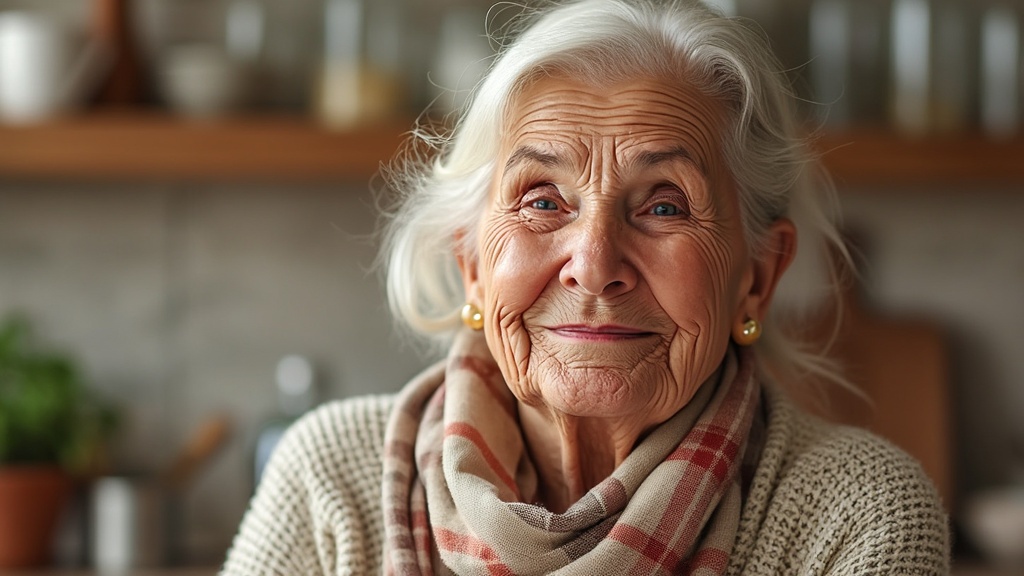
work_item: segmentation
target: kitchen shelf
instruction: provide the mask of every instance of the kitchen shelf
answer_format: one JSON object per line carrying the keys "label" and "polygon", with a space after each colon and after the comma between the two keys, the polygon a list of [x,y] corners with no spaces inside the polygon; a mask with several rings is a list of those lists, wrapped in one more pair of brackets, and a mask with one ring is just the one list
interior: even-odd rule
{"label": "kitchen shelf", "polygon": [[185,120],[163,113],[140,111],[118,111],[77,116],[37,125],[0,127],[0,177],[38,177],[62,179],[123,179],[220,180],[259,179],[314,180],[367,179],[398,150],[411,123],[398,122],[362,127],[343,132],[326,129],[301,116],[268,115],[235,117],[212,120]]}
{"label": "kitchen shelf", "polygon": [[[205,121],[187,121],[159,112],[129,110],[92,113],[27,127],[0,126],[0,177],[37,177],[61,179],[115,179],[228,180],[251,179],[312,180],[366,180],[399,149],[412,122],[396,121],[341,132],[328,130],[301,116],[255,115]],[[923,187],[970,188],[999,186],[1015,188],[1024,185],[1024,138],[996,142],[974,134],[913,139],[878,130],[855,130],[823,135],[816,144],[839,187],[863,190]]]}
{"label": "kitchen shelf", "polygon": [[917,187],[945,188],[949,189],[1006,188],[1018,189],[1024,187],[1024,138],[1019,136],[1012,139],[994,140],[979,134],[946,135],[916,138],[898,135],[881,130],[861,129],[823,135],[817,142],[817,147],[826,166],[841,189],[854,188],[860,191],[880,190],[891,191],[896,188]]}

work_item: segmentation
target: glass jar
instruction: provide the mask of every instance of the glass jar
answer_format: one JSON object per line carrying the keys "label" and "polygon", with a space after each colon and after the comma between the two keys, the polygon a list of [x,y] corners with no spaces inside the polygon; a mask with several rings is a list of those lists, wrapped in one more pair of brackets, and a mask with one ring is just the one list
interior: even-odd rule
{"label": "glass jar", "polygon": [[382,121],[400,114],[403,106],[403,45],[404,13],[401,0],[325,0],[323,6],[324,37],[322,61],[314,91],[314,109],[316,117],[326,126],[345,130],[357,125]]}

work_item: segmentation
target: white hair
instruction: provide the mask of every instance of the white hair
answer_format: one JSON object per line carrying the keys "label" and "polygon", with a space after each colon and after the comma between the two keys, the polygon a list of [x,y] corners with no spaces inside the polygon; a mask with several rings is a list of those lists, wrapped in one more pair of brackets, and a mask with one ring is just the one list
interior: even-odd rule
{"label": "white hair", "polygon": [[[834,252],[849,260],[836,226],[837,203],[833,186],[810,151],[790,84],[764,38],[740,20],[725,17],[697,0],[583,0],[558,4],[526,14],[524,30],[502,50],[449,136],[434,136],[421,129],[415,133],[434,148],[435,155],[405,154],[390,174],[397,203],[387,212],[382,258],[386,264],[388,301],[394,315],[409,327],[444,343],[459,325],[459,310],[466,299],[454,256],[457,248],[473,255],[479,219],[486,207],[504,125],[511,104],[525,85],[542,74],[560,74],[583,81],[610,82],[646,77],[674,79],[696,88],[722,105],[727,121],[722,152],[738,189],[746,238],[755,254],[765,249],[765,232],[774,220],[787,216],[797,227],[800,249],[789,276],[795,274],[801,281],[780,284],[758,348],[777,376],[809,373],[832,380],[842,380],[822,354],[810,351],[782,329],[774,317],[790,317],[821,301],[813,295],[834,294],[838,289],[827,255]],[[828,270],[825,275],[807,270]]]}

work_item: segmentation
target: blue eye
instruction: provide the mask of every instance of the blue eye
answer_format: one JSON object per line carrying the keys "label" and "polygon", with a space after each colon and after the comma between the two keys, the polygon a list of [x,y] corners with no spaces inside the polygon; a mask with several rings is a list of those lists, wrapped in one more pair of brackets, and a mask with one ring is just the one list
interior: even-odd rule
{"label": "blue eye", "polygon": [[658,216],[672,216],[679,215],[682,211],[676,206],[671,204],[661,203],[654,206],[651,211],[652,214]]}
{"label": "blue eye", "polygon": [[532,202],[531,205],[534,208],[540,210],[557,210],[558,208],[557,204],[553,201],[548,199],[539,199]]}

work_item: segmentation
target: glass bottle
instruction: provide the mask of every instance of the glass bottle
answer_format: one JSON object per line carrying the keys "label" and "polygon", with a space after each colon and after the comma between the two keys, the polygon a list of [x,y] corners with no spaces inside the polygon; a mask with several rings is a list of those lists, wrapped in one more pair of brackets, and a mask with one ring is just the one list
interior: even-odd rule
{"label": "glass bottle", "polygon": [[441,114],[461,109],[466,103],[469,94],[486,73],[493,51],[485,34],[485,26],[486,16],[482,10],[471,7],[459,7],[448,11],[442,16],[434,61],[430,71],[430,77],[435,89],[434,106]]}
{"label": "glass bottle", "polygon": [[933,66],[931,125],[933,133],[956,133],[964,131],[971,122],[971,113],[976,95],[976,52],[978,27],[976,18],[977,11],[972,4],[958,0],[936,0],[934,21],[935,31],[933,42],[934,61]]}
{"label": "glass bottle", "polygon": [[914,135],[923,135],[929,131],[932,62],[933,6],[929,0],[894,0],[892,8],[892,66],[891,70],[892,84],[891,122],[899,131]]}
{"label": "glass bottle", "polygon": [[891,78],[892,82],[891,119],[894,127],[908,135],[919,135],[960,131],[968,124],[973,94],[972,35],[974,29],[970,7],[957,0],[894,0],[891,27],[892,59]]}
{"label": "glass bottle", "polygon": [[813,98],[821,107],[823,122],[833,127],[841,127],[851,123],[851,98],[846,94],[852,83],[852,18],[853,2],[846,0],[816,0],[810,7],[809,25],[810,33],[810,68]]}
{"label": "glass bottle", "polygon": [[830,127],[843,127],[853,124],[874,124],[884,120],[886,107],[888,36],[888,9],[885,1],[862,2],[854,0],[815,0],[811,6],[809,19],[810,37],[810,55],[809,62],[814,100],[821,105],[823,120]]}
{"label": "glass bottle", "polygon": [[287,355],[279,361],[276,368],[276,384],[278,400],[278,409],[276,414],[265,422],[258,432],[255,443],[253,462],[253,487],[258,486],[266,464],[285,431],[300,416],[313,407],[316,401],[315,376],[313,366],[307,358],[297,355]]}
{"label": "glass bottle", "polygon": [[997,3],[985,9],[980,21],[980,118],[982,130],[992,138],[1005,138],[1013,136],[1017,132],[1021,118],[1021,28],[1019,12],[1013,7],[1005,3]]}

